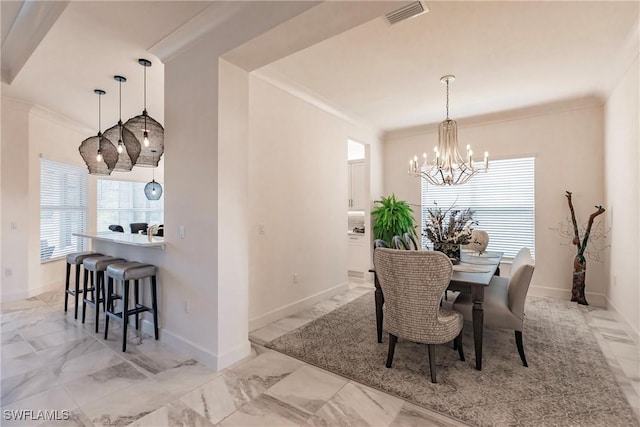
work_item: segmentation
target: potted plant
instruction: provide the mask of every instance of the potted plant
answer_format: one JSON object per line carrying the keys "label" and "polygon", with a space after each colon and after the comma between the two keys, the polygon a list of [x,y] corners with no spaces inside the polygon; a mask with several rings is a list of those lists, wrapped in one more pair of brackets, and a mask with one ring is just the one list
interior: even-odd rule
{"label": "potted plant", "polygon": [[374,202],[374,208],[371,213],[374,218],[373,229],[375,239],[380,239],[386,242],[390,248],[393,236],[402,236],[408,232],[415,236],[413,211],[407,202],[400,200],[396,200],[395,195],[393,193],[388,197],[384,197]]}
{"label": "potted plant", "polygon": [[467,244],[471,241],[473,220],[473,212],[468,208],[463,210],[450,208],[443,211],[436,203],[434,208],[428,208],[425,223],[424,234],[433,244],[433,249],[443,252],[451,258],[460,260],[460,245]]}

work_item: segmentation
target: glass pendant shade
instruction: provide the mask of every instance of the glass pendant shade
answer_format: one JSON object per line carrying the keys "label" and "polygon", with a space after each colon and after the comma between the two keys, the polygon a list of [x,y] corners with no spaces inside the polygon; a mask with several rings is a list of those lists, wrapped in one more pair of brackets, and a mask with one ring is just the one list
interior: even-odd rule
{"label": "glass pendant shade", "polygon": [[147,183],[144,189],[145,194],[148,200],[159,200],[162,195],[163,191],[162,187],[159,183],[154,180],[150,181],[152,182]]}
{"label": "glass pendant shade", "polygon": [[[119,171],[131,171],[137,161],[141,151],[141,144],[130,130],[129,130],[119,122],[119,123],[110,128],[104,132],[104,137],[115,142],[114,147],[115,148],[121,139],[123,145],[123,149],[121,153],[118,153],[116,147],[116,153],[118,157],[117,163],[113,169]],[[119,135],[122,129],[122,137]]]}
{"label": "glass pendant shade", "polygon": [[[145,109],[142,114],[134,117],[130,119],[125,123],[124,127],[130,131],[140,143],[141,149],[139,156],[134,165],[144,167],[157,167],[164,150],[164,129],[162,125],[154,119],[148,115]],[[149,142],[148,147],[143,143],[145,134],[145,128],[147,133],[147,137]],[[155,155],[151,152],[155,151]]]}
{"label": "glass pendant shade", "polygon": [[[86,164],[91,175],[110,175],[115,166],[118,161],[118,153],[116,148],[109,139],[100,133],[96,136],[93,136],[86,139],[82,142],[79,148],[79,152]],[[101,161],[97,161],[97,156],[98,148],[102,157]]]}

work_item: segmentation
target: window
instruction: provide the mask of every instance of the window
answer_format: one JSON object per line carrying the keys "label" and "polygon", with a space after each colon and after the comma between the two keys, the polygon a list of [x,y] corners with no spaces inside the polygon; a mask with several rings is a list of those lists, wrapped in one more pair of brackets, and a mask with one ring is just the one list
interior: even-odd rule
{"label": "window", "polygon": [[40,209],[41,213],[40,228],[41,249],[40,254],[41,262],[60,258],[70,253],[84,250],[84,239],[71,234],[85,232],[87,225],[87,173],[86,168],[64,164],[41,158],[40,165]]}
{"label": "window", "polygon": [[109,225],[121,225],[126,233],[130,233],[129,223],[163,224],[163,195],[159,200],[151,201],[146,198],[144,191],[146,183],[138,182],[98,179],[97,184],[97,232],[109,231]]}
{"label": "window", "polygon": [[444,209],[454,205],[462,209],[469,207],[474,211],[474,219],[478,224],[474,227],[487,231],[490,237],[488,250],[503,251],[505,257],[514,257],[521,248],[527,246],[534,255],[535,229],[534,170],[535,162],[533,157],[496,160],[490,162],[488,173],[479,172],[468,183],[458,186],[431,186],[422,179],[422,219],[426,218],[426,209],[434,206],[434,202]]}

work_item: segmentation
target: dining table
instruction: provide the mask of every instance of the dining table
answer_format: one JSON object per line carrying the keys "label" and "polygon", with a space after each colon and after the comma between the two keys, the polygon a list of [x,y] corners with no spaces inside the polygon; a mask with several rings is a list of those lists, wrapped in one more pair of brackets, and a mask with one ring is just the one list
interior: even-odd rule
{"label": "dining table", "polygon": [[[499,274],[499,266],[503,256],[503,252],[485,252],[481,253],[470,251],[462,251],[460,260],[453,265],[452,276],[447,290],[456,291],[463,293],[470,293],[473,303],[472,323],[474,340],[476,369],[481,371],[482,367],[483,330],[484,316],[483,304],[485,288],[489,286],[493,276]],[[382,342],[384,296],[374,269],[368,271],[374,273],[376,322],[378,343]]]}

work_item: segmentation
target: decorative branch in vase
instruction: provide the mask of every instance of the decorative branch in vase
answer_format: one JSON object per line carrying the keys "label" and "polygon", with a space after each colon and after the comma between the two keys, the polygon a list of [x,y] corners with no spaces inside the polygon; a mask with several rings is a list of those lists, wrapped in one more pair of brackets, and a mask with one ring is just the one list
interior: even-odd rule
{"label": "decorative branch in vase", "polygon": [[460,245],[468,244],[471,240],[472,234],[472,230],[471,226],[475,224],[473,220],[473,212],[468,208],[463,210],[450,208],[444,211],[434,203],[436,207],[427,209],[427,216],[425,220],[425,226],[423,230],[423,234],[433,245],[433,249],[443,252],[453,259],[460,260]]}
{"label": "decorative branch in vase", "polygon": [[572,200],[572,192],[566,191],[566,197],[568,201],[574,233],[574,237],[572,242],[576,247],[577,251],[573,265],[574,269],[573,274],[571,301],[575,301],[583,305],[588,305],[585,295],[586,265],[586,260],[585,253],[591,232],[591,229],[595,218],[606,211],[601,205],[595,205],[596,211],[590,215],[586,229],[581,240]]}

